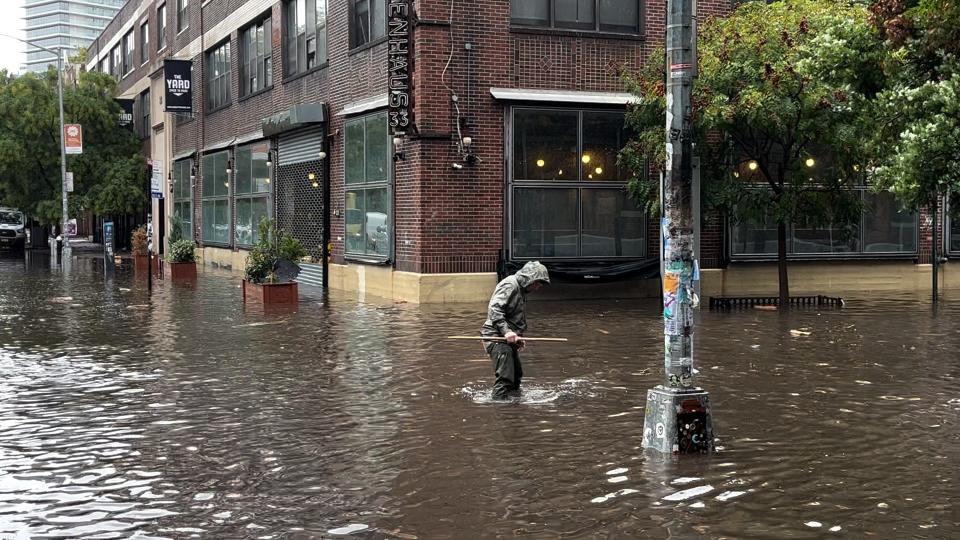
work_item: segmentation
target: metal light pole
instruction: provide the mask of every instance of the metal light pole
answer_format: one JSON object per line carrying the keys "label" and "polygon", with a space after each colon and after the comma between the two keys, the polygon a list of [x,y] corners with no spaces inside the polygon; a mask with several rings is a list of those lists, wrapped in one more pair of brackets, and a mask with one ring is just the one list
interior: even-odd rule
{"label": "metal light pole", "polygon": [[662,188],[662,268],[665,351],[665,378],[663,383],[648,391],[642,447],[665,453],[691,453],[710,452],[713,447],[712,423],[708,393],[693,384],[694,314],[699,302],[699,267],[695,259],[693,195],[693,134],[691,101],[693,81],[696,72],[694,17],[696,10],[696,0],[668,0],[666,28],[666,164]]}
{"label": "metal light pole", "polygon": [[57,72],[60,144],[61,166],[62,210],[61,233],[63,244],[61,261],[68,261],[71,256],[71,250],[68,238],[66,234],[68,221],[68,198],[66,174],[66,165],[63,98],[63,68],[62,49],[55,50],[39,45],[28,40],[5,34],[0,34],[53,54],[57,55]]}

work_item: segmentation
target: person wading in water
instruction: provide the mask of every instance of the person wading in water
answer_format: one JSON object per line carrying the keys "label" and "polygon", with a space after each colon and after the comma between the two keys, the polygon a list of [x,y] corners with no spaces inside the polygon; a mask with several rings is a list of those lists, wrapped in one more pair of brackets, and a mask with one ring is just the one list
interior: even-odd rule
{"label": "person wading in water", "polygon": [[485,350],[491,357],[495,371],[496,379],[492,394],[494,400],[504,400],[519,392],[523,372],[519,357],[519,351],[524,345],[522,336],[527,327],[525,312],[526,294],[550,283],[547,268],[538,261],[529,261],[517,273],[500,281],[492,295],[488,307],[488,317],[481,330],[481,336],[503,336],[507,341],[484,341]]}

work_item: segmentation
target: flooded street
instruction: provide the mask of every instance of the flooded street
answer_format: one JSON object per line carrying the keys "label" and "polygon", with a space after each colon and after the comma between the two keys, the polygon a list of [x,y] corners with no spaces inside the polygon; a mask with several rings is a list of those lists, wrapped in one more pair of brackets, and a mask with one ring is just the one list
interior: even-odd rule
{"label": "flooded street", "polygon": [[530,302],[531,334],[569,337],[569,344],[530,344],[524,354],[524,397],[522,403],[488,403],[493,371],[479,343],[447,341],[447,335],[477,333],[485,315],[485,305],[427,306],[357,302],[342,296],[303,298],[296,313],[243,307],[238,279],[221,273],[203,273],[194,288],[159,282],[150,297],[143,282],[122,273],[106,284],[92,260],[80,260],[69,277],[41,262],[0,258],[0,538],[501,538],[957,538],[960,533],[960,385],[960,298],[947,298],[935,316],[926,297],[849,298],[845,310],[780,313],[753,310],[727,313],[702,312],[697,340],[698,383],[711,392],[718,452],[711,456],[662,458],[640,451],[646,391],[662,378],[663,327],[656,301]]}

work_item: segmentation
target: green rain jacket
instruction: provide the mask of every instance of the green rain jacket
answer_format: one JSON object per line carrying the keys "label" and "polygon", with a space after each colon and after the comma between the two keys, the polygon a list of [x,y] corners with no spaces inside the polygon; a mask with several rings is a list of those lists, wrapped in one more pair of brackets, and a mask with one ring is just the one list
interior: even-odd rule
{"label": "green rain jacket", "polygon": [[[547,268],[538,261],[529,261],[519,271],[499,282],[489,302],[488,309],[488,317],[481,330],[481,336],[503,336],[510,330],[522,336],[527,327],[525,313],[525,297],[527,289],[531,284],[537,281],[545,283],[550,282]],[[484,346],[489,351],[495,342],[484,342]]]}

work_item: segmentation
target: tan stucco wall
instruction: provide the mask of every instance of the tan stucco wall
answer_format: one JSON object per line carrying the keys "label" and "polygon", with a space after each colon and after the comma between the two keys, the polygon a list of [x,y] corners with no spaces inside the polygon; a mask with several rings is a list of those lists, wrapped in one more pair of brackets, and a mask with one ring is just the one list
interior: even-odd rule
{"label": "tan stucco wall", "polygon": [[232,271],[241,275],[245,268],[245,262],[248,251],[234,251],[229,249],[210,247],[203,247],[196,250],[197,262],[202,265],[211,266]]}
{"label": "tan stucco wall", "polygon": [[486,301],[497,282],[496,273],[421,274],[396,271],[388,267],[361,265],[344,265],[330,264],[329,269],[329,283],[331,289],[355,293],[362,302],[367,295],[381,298],[414,303],[450,303]]}

